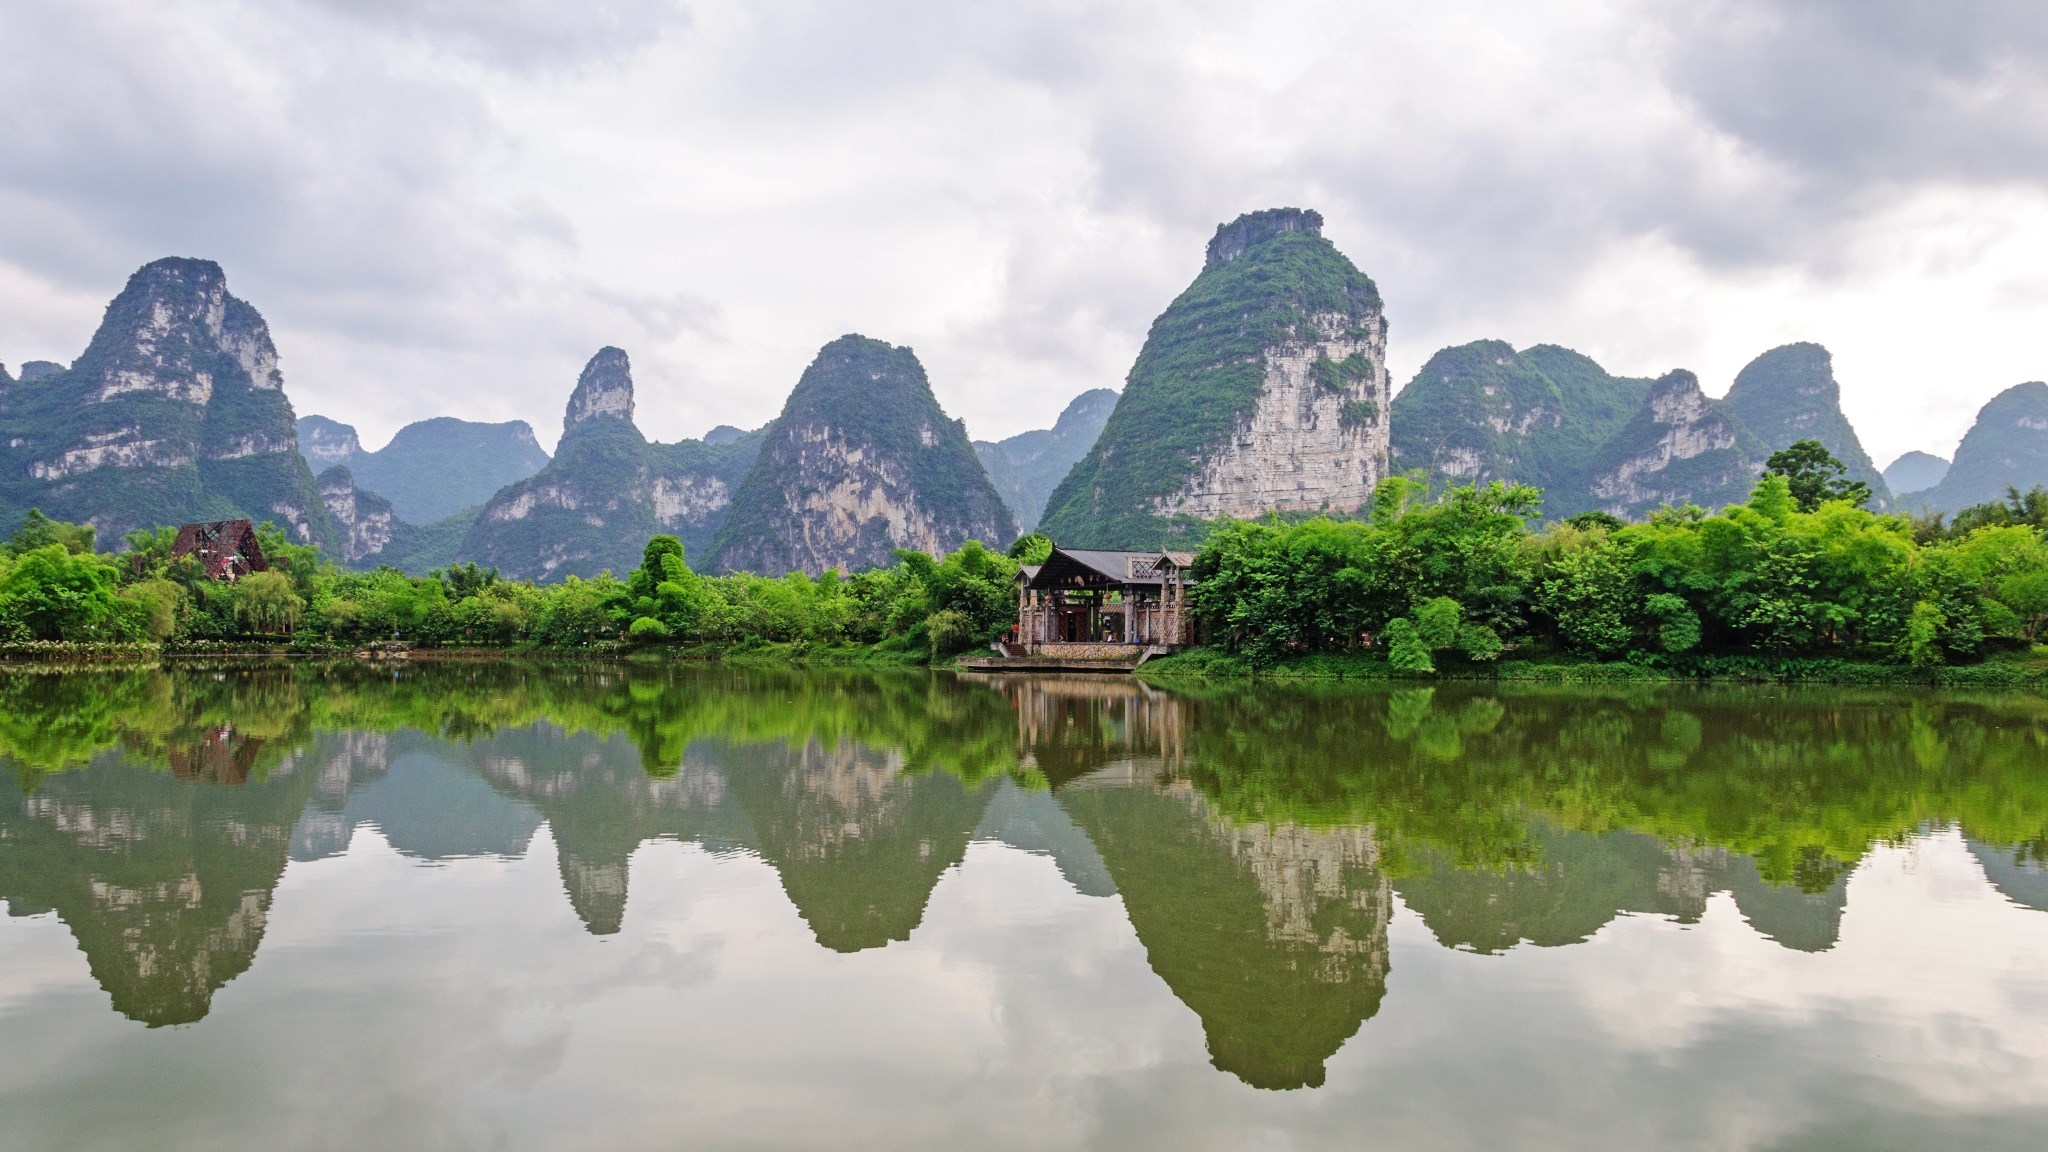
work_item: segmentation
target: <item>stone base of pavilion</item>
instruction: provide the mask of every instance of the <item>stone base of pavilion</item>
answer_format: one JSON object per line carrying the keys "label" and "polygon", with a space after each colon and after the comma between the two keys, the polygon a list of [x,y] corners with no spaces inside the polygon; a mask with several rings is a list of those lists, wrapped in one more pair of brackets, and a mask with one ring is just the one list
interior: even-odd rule
{"label": "stone base of pavilion", "polygon": [[978,672],[1069,672],[1130,673],[1151,656],[1167,654],[1178,649],[1172,646],[1113,643],[1061,643],[1047,642],[1028,645],[1004,644],[1003,654],[963,658],[957,663],[962,670]]}

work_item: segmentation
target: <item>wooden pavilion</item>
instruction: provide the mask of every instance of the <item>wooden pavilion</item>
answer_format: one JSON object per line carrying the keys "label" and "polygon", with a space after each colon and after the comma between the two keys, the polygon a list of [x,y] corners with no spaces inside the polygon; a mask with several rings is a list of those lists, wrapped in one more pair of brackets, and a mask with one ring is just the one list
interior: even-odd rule
{"label": "wooden pavilion", "polygon": [[1018,622],[1004,653],[1015,656],[1080,655],[1079,646],[1122,646],[1138,650],[1170,650],[1196,641],[1186,608],[1187,572],[1194,558],[1191,553],[1071,549],[1055,547],[1044,564],[1022,568],[1018,580]]}

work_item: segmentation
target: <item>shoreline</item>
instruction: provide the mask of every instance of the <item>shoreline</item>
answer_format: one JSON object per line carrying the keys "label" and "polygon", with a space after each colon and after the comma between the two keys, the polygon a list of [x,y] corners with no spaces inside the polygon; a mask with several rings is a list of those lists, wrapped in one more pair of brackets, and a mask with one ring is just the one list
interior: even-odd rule
{"label": "shoreline", "polygon": [[[1672,666],[1514,657],[1486,664],[1445,660],[1434,674],[1397,673],[1380,657],[1356,653],[1320,653],[1263,666],[1218,649],[1200,648],[1148,660],[1135,670],[1116,672],[1156,686],[1259,682],[1292,683],[1382,682],[1423,685],[1442,681],[1569,685],[1642,684],[1765,684],[1864,687],[2048,690],[2048,658],[2013,657],[1929,668],[1829,658],[1733,656],[1695,658]],[[966,672],[958,661],[978,656],[978,651],[933,661],[917,653],[859,645],[710,645],[635,647],[613,644],[576,648],[392,647],[313,649],[271,644],[182,646],[43,642],[0,646],[0,668],[73,667],[84,665],[145,665],[226,660],[337,661],[378,665],[516,660],[626,662],[640,664],[718,664],[739,667],[781,667]]]}

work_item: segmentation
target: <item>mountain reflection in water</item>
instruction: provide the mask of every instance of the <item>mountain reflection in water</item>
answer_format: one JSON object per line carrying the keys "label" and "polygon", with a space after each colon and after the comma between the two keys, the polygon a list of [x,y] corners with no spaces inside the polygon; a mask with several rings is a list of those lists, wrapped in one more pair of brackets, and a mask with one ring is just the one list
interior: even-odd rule
{"label": "mountain reflection in water", "polygon": [[849,955],[912,939],[942,878],[985,841],[1040,855],[1082,896],[1118,900],[1153,973],[1200,1021],[1212,1065],[1259,1089],[1322,1086],[1328,1062],[1390,998],[1390,922],[1405,908],[1441,946],[1484,954],[1583,943],[1626,914],[1696,924],[1723,892],[1756,933],[1785,949],[1818,954],[1838,945],[1853,870],[1871,850],[1958,828],[1988,883],[2020,907],[2048,910],[2048,704],[2034,698],[1675,688],[1338,687],[1166,693],[1126,679],[874,675],[616,664],[425,663],[392,675],[345,664],[0,672],[0,896],[12,917],[58,916],[118,1014],[153,1027],[201,1022],[224,986],[252,968],[288,866],[344,857],[367,826],[398,854],[423,863],[526,856],[545,827],[569,906],[590,935],[613,936],[632,918],[635,851],[663,839],[766,862],[817,946]]}

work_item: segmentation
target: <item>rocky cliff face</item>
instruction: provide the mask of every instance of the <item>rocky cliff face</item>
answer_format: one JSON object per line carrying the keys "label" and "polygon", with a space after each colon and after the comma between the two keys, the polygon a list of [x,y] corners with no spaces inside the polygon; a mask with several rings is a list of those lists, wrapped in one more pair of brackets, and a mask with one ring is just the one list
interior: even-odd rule
{"label": "rocky cliff face", "polygon": [[276,521],[302,541],[330,544],[334,529],[315,490],[312,473],[296,449],[293,417],[267,326],[253,307],[229,294],[220,266],[204,260],[164,259],[142,267],[110,305],[86,352],[67,370],[41,375],[5,391],[0,412],[0,517],[12,520],[32,505],[60,518],[91,522],[107,540],[139,527],[236,516]]}
{"label": "rocky cliff face", "polygon": [[1885,480],[1873,464],[1841,408],[1840,389],[1833,373],[1831,354],[1822,345],[1800,342],[1766,351],[1743,369],[1720,404],[1740,425],[1756,435],[1768,454],[1803,439],[1819,440],[1846,467],[1848,479],[1864,481],[1871,489],[1874,507],[1889,503],[1890,492]]}
{"label": "rocky cliff face", "polygon": [[344,563],[355,564],[382,552],[391,541],[398,522],[390,503],[377,494],[361,490],[355,484],[350,469],[342,465],[337,465],[323,472],[316,481],[324,505],[338,527],[337,548]]}
{"label": "rocky cliff face", "polygon": [[764,573],[847,571],[889,564],[898,547],[941,555],[974,538],[999,549],[1016,536],[1015,523],[974,453],[962,425],[944,415],[912,350],[851,334],[826,345],[805,372],[766,437],[713,547],[719,569]]}
{"label": "rocky cliff face", "polygon": [[1054,488],[1095,443],[1117,401],[1117,392],[1101,387],[1083,393],[1068,404],[1051,429],[1028,431],[998,442],[974,441],[974,449],[1022,532],[1033,531]]}
{"label": "rocky cliff face", "polygon": [[1377,288],[1320,234],[1321,216],[1294,208],[1246,214],[1217,230],[1200,277],[1157,319],[1099,440],[1050,497],[1041,529],[1065,544],[1104,547],[1149,546],[1199,536],[1213,517],[1324,509],[1346,512],[1360,507],[1389,468],[1389,390],[1384,363],[1386,327]]}
{"label": "rocky cliff face", "polygon": [[385,497],[402,520],[423,526],[480,507],[505,486],[536,474],[549,461],[527,422],[484,423],[441,417],[415,422],[402,428],[386,446],[374,452],[363,452],[353,427],[311,414],[298,420],[299,447],[317,472],[339,463],[349,466],[359,487]]}
{"label": "rocky cliff face", "polygon": [[2005,390],[1986,404],[1958,447],[1952,465],[1938,484],[1918,495],[1916,501],[1938,509],[1952,512],[1976,504],[2005,499],[2008,486],[2024,492],[2036,485],[2048,484],[2048,383],[2030,382]]}
{"label": "rocky cliff face", "polygon": [[613,347],[600,350],[583,370],[565,413],[564,432],[555,457],[535,474],[504,487],[491,498],[459,548],[457,558],[492,565],[514,578],[551,579],[573,574],[588,577],[606,569],[622,575],[637,564],[648,537],[662,532],[680,536],[693,559],[703,557],[732,504],[732,493],[760,450],[761,432],[716,445],[694,440],[662,445],[647,442],[632,421],[633,385],[626,353]]}
{"label": "rocky cliff face", "polygon": [[323,416],[309,415],[297,418],[296,431],[299,450],[317,475],[337,465],[351,465],[364,455],[355,428]]}
{"label": "rocky cliff face", "polygon": [[[1763,446],[1705,395],[1693,373],[1679,370],[1656,380],[1633,420],[1600,451],[1576,491],[1565,494],[1567,499],[1586,499],[1595,508],[1623,517],[1640,517],[1662,505],[1690,503],[1713,509],[1746,499],[1762,466]],[[1550,508],[1554,512],[1583,510]]]}

